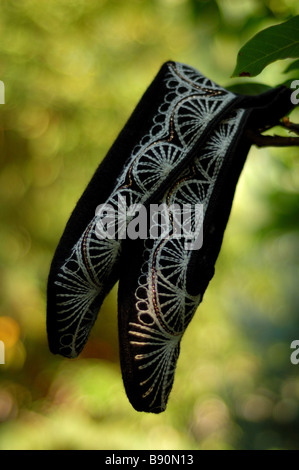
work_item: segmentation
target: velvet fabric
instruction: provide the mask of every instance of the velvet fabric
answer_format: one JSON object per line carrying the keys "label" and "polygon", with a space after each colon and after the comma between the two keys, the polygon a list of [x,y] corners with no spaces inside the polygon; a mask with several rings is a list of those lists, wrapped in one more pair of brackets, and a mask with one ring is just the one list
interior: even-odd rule
{"label": "velvet fabric", "polygon": [[[194,314],[214,273],[215,266],[229,217],[237,183],[246,160],[251,144],[246,135],[246,129],[260,130],[271,128],[292,109],[290,89],[279,87],[257,96],[236,95],[215,83],[190,66],[170,61],[163,65],[95,173],[72,213],[57,247],[51,266],[48,282],[47,330],[50,351],[66,357],[77,357],[86,343],[103,301],[114,284],[119,280],[118,311],[120,359],[125,390],[132,405],[136,410],[157,413],[164,411],[172,388],[182,337]],[[141,206],[148,210],[155,204],[155,210],[146,216],[148,224],[146,236],[129,238],[127,230]],[[200,214],[191,211],[189,215],[192,237],[183,230],[178,234],[179,223],[185,206],[202,208]],[[169,233],[157,233],[153,238],[151,228],[159,229],[159,212],[157,206],[162,204],[165,209],[164,219],[167,223]],[[115,227],[112,237],[105,236],[108,225]],[[112,216],[118,214],[116,227]],[[119,214],[120,205],[124,211],[125,216]],[[195,245],[200,236],[203,243]]]}

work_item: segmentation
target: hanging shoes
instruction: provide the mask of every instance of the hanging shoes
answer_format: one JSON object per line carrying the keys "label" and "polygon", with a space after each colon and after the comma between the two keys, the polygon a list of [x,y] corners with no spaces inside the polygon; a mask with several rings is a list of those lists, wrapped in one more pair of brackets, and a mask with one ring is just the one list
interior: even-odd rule
{"label": "hanging shoes", "polygon": [[[118,310],[120,357],[123,379],[128,398],[136,410],[157,413],[165,410],[173,382],[182,337],[196,310],[212,277],[230,212],[237,183],[251,145],[246,135],[246,129],[258,130],[272,127],[293,108],[290,89],[281,86],[256,96],[237,95],[221,87],[191,67],[177,62],[168,62],[163,65],[158,74],[141,99],[130,118],[97,170],[73,211],[56,250],[51,266],[48,283],[47,330],[50,352],[67,357],[77,357],[84,347],[104,299],[115,283],[119,280]],[[146,229],[137,224],[136,217],[146,225]],[[160,229],[167,225],[167,231]],[[161,206],[163,211],[161,224]]]}

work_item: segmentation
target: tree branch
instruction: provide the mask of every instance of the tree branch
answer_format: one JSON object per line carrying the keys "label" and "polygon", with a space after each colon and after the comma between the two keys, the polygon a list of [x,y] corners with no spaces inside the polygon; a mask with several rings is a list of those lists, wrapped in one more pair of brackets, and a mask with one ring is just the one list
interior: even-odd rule
{"label": "tree branch", "polygon": [[273,136],[263,135],[258,132],[254,131],[251,129],[247,129],[246,134],[249,139],[252,143],[258,147],[282,147],[299,146],[299,137],[287,137],[275,135]]}
{"label": "tree branch", "polygon": [[288,129],[289,130],[299,135],[299,124],[292,123],[289,119],[288,117],[284,117],[280,123],[280,127],[281,126]]}

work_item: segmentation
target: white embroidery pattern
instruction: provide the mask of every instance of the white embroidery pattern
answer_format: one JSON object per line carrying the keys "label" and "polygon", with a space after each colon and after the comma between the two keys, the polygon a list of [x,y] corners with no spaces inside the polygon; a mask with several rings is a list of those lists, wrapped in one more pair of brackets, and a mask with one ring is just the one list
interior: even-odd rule
{"label": "white embroidery pattern", "polygon": [[[114,206],[122,196],[128,206],[134,203],[143,204],[156,192],[167,179],[171,170],[178,167],[192,150],[213,118],[220,115],[227,105],[235,99],[235,95],[214,83],[191,67],[178,63],[169,63],[165,81],[168,91],[154,118],[148,132],[135,147],[117,182],[114,190],[106,203]],[[90,330],[96,319],[99,308],[116,270],[118,260],[121,250],[121,239],[100,239],[96,237],[96,226],[99,219],[98,214],[92,220],[74,247],[69,257],[62,266],[55,282],[57,289],[57,320],[59,325],[59,354],[70,357],[77,357],[87,340]],[[191,311],[196,300],[191,297],[188,301]],[[189,192],[191,189],[191,182],[189,182]],[[196,181],[195,185],[202,185]]]}
{"label": "white embroidery pattern", "polygon": [[[137,321],[130,323],[131,344],[136,352],[135,359],[139,364],[140,384],[143,398],[149,400],[150,409],[164,410],[172,387],[181,338],[194,314],[201,300],[201,293],[197,296],[189,295],[187,289],[187,271],[192,251],[186,250],[183,238],[176,238],[174,233],[168,239],[149,240],[145,242],[145,259],[135,295],[136,299]],[[176,182],[165,194],[163,200],[169,207],[173,204],[202,203],[205,214],[224,158],[235,135],[236,135],[245,110],[239,109],[228,119],[222,122],[194,160],[194,164],[189,166],[189,176],[184,172],[183,177]],[[196,233],[202,228],[198,226]],[[199,224],[203,223],[202,219]]]}

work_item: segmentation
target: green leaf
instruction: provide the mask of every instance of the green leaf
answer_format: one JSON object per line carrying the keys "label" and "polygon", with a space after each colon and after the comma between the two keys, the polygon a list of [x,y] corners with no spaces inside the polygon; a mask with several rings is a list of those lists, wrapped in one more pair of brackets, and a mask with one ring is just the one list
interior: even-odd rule
{"label": "green leaf", "polygon": [[237,63],[232,76],[257,76],[266,66],[275,61],[288,58],[299,58],[299,14],[286,22],[264,29],[256,35],[244,45],[238,53]]}
{"label": "green leaf", "polygon": [[239,94],[254,95],[265,92],[266,91],[272,88],[272,87],[262,83],[256,82],[246,82],[244,83],[237,83],[224,87],[228,90],[234,93]]}
{"label": "green leaf", "polygon": [[292,71],[297,70],[299,69],[299,60],[295,60],[297,61],[294,61],[288,65],[286,69],[285,68],[284,73],[288,73]]}
{"label": "green leaf", "polygon": [[298,77],[292,77],[294,78],[289,78],[283,82],[278,85],[283,85],[289,88],[295,88],[293,87],[292,86],[293,82],[296,80],[298,80]]}

